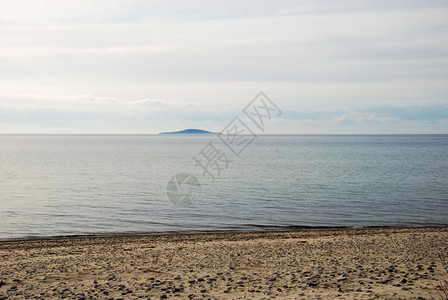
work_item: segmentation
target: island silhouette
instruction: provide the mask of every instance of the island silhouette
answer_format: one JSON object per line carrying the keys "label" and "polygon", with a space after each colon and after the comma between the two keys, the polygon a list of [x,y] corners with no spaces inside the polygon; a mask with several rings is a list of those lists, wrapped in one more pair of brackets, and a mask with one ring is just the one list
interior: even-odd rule
{"label": "island silhouette", "polygon": [[218,133],[206,131],[207,130],[195,129],[186,129],[184,130],[172,132],[163,132],[159,133],[159,135],[174,134],[218,134]]}

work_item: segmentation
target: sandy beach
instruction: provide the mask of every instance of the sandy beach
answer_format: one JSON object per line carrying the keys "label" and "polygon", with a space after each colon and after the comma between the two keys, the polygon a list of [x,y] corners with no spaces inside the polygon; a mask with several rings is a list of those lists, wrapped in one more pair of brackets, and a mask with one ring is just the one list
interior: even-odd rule
{"label": "sandy beach", "polygon": [[448,276],[442,265],[439,254],[448,255],[448,227],[438,228],[390,228],[311,230],[280,232],[236,232],[88,237],[79,237],[7,241],[0,242],[0,299],[163,299],[167,298],[188,299],[267,299],[272,298],[295,299],[413,299],[439,299],[436,289]]}

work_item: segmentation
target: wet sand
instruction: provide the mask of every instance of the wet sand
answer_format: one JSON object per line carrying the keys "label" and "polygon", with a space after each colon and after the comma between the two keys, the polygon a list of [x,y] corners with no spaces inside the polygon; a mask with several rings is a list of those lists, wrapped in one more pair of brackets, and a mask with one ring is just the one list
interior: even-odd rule
{"label": "wet sand", "polygon": [[224,232],[188,234],[140,235],[129,235],[98,237],[78,237],[0,242],[0,299],[180,299],[267,299],[271,298],[294,299],[431,299],[431,295],[438,300],[436,289],[448,276],[439,259],[440,254],[448,256],[448,227],[438,228],[390,228],[311,230],[280,232]]}

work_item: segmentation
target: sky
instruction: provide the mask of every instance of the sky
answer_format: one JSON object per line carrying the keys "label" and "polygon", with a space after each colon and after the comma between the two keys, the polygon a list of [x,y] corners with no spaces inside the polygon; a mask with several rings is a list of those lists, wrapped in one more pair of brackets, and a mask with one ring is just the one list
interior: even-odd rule
{"label": "sky", "polygon": [[218,132],[225,128],[261,90],[282,110],[282,115],[266,124],[266,134],[397,134],[448,133],[448,1],[332,0],[299,1],[219,0],[214,1],[78,0],[0,0],[0,133],[33,133],[148,134],[190,128],[198,128]]}

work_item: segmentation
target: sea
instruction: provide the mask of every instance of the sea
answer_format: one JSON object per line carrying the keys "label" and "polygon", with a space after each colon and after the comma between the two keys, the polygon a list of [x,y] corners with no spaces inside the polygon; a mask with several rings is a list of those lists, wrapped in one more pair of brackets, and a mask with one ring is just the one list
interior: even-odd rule
{"label": "sea", "polygon": [[0,135],[0,240],[57,236],[243,230],[280,230],[335,227],[408,226],[448,226],[448,135],[267,135],[249,136],[238,141],[225,140],[216,135]]}

